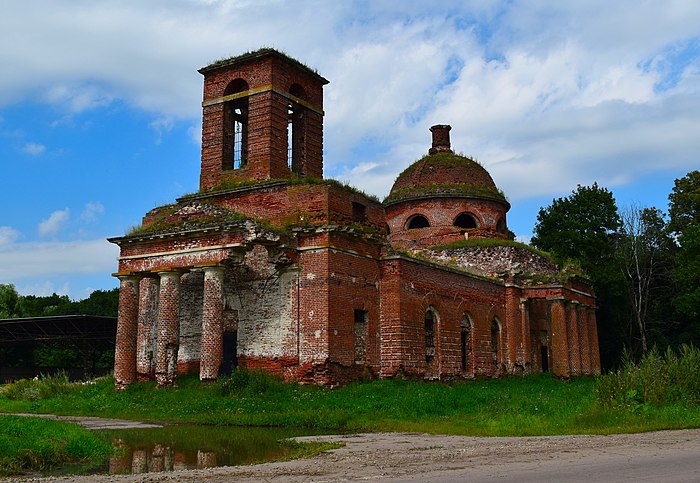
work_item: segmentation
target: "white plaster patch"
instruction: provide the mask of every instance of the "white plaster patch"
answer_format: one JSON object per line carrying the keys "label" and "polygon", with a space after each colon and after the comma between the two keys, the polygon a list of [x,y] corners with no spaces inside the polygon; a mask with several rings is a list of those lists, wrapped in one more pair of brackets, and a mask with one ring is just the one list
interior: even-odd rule
{"label": "white plaster patch", "polygon": [[316,275],[313,273],[308,273],[306,276],[306,277],[308,280],[312,280],[316,278]]}
{"label": "white plaster patch", "polygon": [[318,339],[321,337],[321,330],[316,330],[314,334],[315,338]]}

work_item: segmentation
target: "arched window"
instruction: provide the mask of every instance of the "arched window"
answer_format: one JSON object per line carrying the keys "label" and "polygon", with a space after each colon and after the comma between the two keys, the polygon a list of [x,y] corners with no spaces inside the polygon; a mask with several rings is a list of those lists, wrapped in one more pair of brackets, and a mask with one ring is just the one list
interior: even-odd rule
{"label": "arched window", "polygon": [[[248,148],[248,97],[244,95],[226,102],[224,105],[224,120],[223,124],[224,134],[224,142],[223,151],[222,168],[226,170],[243,168],[247,162]],[[238,78],[229,83],[224,92],[225,96],[241,93],[248,91],[248,85],[245,80]]]}
{"label": "arched window", "polygon": [[469,360],[472,349],[472,334],[473,322],[471,316],[465,312],[460,325],[460,337],[461,359],[461,369],[466,372],[469,368]]}
{"label": "arched window", "polygon": [[425,345],[426,364],[432,364],[434,360],[435,350],[435,329],[437,318],[433,308],[431,307],[426,311],[424,319]]}
{"label": "arched window", "polygon": [[500,324],[497,319],[494,319],[491,324],[491,347],[493,359],[497,364],[499,361],[499,353],[500,331]]}
{"label": "arched window", "polygon": [[[302,105],[296,102],[290,101],[288,105],[288,121],[287,138],[288,160],[288,168],[294,173],[301,174],[304,155],[305,119],[305,111]],[[306,93],[302,86],[298,84],[292,84],[288,92],[293,96],[301,100],[306,100]]]}
{"label": "arched window", "polygon": [[411,229],[416,229],[429,227],[430,225],[426,217],[422,215],[418,214],[419,215],[414,215],[407,220],[406,228],[410,230]]}
{"label": "arched window", "polygon": [[496,227],[497,232],[505,235],[507,231],[506,223],[504,219],[502,218],[498,220]]}
{"label": "arched window", "polygon": [[476,219],[472,214],[468,213],[461,213],[454,219],[453,225],[464,229],[477,228],[478,225]]}

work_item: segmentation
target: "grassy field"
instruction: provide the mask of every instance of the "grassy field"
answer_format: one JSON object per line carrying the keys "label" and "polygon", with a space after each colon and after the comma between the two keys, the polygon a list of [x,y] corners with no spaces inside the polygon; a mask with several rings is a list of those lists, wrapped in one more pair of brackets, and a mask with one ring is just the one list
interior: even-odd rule
{"label": "grassy field", "polygon": [[[339,389],[283,383],[263,373],[239,371],[215,384],[202,385],[196,377],[181,377],[176,388],[159,389],[152,383],[136,383],[123,392],[115,393],[112,377],[104,378],[91,384],[72,384],[63,376],[48,377],[35,381],[26,380],[4,386],[0,392],[0,412],[44,413],[109,417],[227,426],[269,426],[314,428],[328,432],[371,431],[405,431],[478,436],[523,436],[579,434],[605,434],[700,427],[700,350],[684,346],[678,353],[649,351],[639,362],[627,360],[619,371],[600,377],[580,377],[564,381],[547,374],[452,383],[394,380],[355,383]],[[23,436],[26,441],[41,439],[30,431]],[[0,444],[11,444],[6,433],[0,433]],[[22,422],[15,422],[13,431],[24,431]],[[26,463],[4,462],[9,466]],[[76,434],[72,439],[81,440],[82,435]],[[8,454],[0,445],[0,455]]]}
{"label": "grassy field", "polygon": [[632,432],[700,426],[700,406],[682,400],[660,405],[640,403],[634,400],[613,405],[602,405],[598,397],[599,382],[592,378],[576,378],[569,381],[558,380],[546,374],[517,378],[475,381],[447,384],[434,382],[385,380],[352,384],[344,388],[331,390],[326,388],[283,383],[261,373],[241,372],[217,384],[202,386],[196,377],[180,377],[177,389],[156,389],[153,383],[138,383],[119,393],[115,393],[112,378],[105,378],[92,385],[62,384],[45,380],[51,389],[39,390],[42,381],[27,381],[8,387],[0,397],[0,411],[83,415],[219,425],[312,427],[330,431],[413,431],[462,435],[505,436]]}

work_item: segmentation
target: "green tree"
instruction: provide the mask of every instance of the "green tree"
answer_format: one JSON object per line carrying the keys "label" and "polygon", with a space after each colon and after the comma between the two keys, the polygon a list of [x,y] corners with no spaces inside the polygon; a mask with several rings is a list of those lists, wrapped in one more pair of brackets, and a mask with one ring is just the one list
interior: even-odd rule
{"label": "green tree", "polygon": [[0,284],[0,318],[11,318],[19,316],[18,309],[18,304],[19,296],[13,284]]}
{"label": "green tree", "polygon": [[554,199],[551,205],[540,209],[531,242],[535,247],[552,253],[560,264],[573,260],[577,261],[593,282],[598,304],[597,315],[601,360],[604,367],[613,367],[619,362],[627,335],[628,319],[625,282],[616,253],[616,241],[621,221],[615,200],[611,192],[595,183],[589,187],[580,185],[567,197]]}
{"label": "green tree", "polygon": [[108,291],[98,290],[93,291],[88,298],[75,303],[75,314],[93,315],[100,316],[111,316],[116,317],[118,312],[119,291],[118,287]]}
{"label": "green tree", "polygon": [[669,215],[670,219],[669,226],[670,230],[678,235],[685,232],[686,228],[692,225],[700,224],[700,171],[695,170],[690,172],[682,178],[676,179],[672,192],[669,196]]}
{"label": "green tree", "polygon": [[679,293],[675,300],[675,305],[682,314],[696,325],[700,325],[700,223],[686,227],[679,239],[680,247],[677,258],[676,277]]}
{"label": "green tree", "polygon": [[54,293],[50,296],[38,296],[30,295],[20,297],[19,304],[19,311],[22,317],[34,317],[58,315],[69,313],[65,309],[70,307],[72,303],[67,295],[59,295]]}
{"label": "green tree", "polygon": [[580,260],[583,269],[590,273],[596,269],[600,262],[614,258],[614,237],[620,225],[620,219],[615,200],[611,192],[604,188],[599,188],[596,182],[590,187],[579,185],[569,197],[554,199],[549,207],[540,209],[531,242],[535,247],[551,252],[561,262],[571,259]]}

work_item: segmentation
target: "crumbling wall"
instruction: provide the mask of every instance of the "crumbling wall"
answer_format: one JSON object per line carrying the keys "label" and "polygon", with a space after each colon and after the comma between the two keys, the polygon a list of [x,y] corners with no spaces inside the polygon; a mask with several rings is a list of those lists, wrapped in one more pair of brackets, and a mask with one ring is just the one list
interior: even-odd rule
{"label": "crumbling wall", "polygon": [[487,276],[495,276],[500,272],[546,275],[556,276],[559,272],[558,267],[548,258],[524,247],[502,245],[504,246],[478,246],[439,250],[426,250],[419,253],[424,256],[444,264],[452,265],[481,273]]}
{"label": "crumbling wall", "polygon": [[278,267],[270,261],[267,249],[261,245],[256,245],[244,258],[242,263],[229,266],[224,275],[225,310],[236,314],[238,366],[262,368],[274,373],[283,374],[298,363],[298,327],[293,308],[297,282],[297,271],[289,267]]}
{"label": "crumbling wall", "polygon": [[201,349],[201,335],[203,304],[203,293],[204,273],[200,271],[194,271],[183,274],[180,280],[180,333],[178,357],[178,373],[198,373]]}

